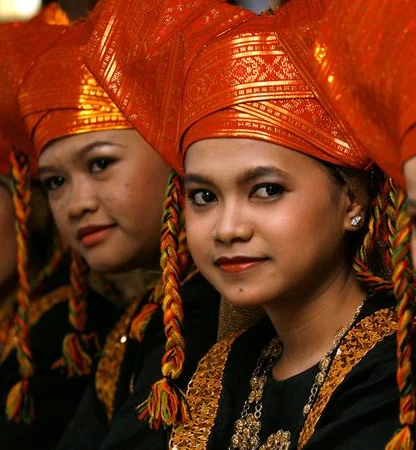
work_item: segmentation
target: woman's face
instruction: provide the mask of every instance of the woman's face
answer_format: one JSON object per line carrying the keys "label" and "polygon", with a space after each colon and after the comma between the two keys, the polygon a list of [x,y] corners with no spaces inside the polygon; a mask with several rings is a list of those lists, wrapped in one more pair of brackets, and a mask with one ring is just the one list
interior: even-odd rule
{"label": "woman's face", "polygon": [[248,139],[231,138],[203,140],[192,145],[187,153],[185,163],[186,219],[187,241],[196,265],[221,294],[234,304],[267,304],[279,298],[298,299],[317,294],[335,280],[350,272],[350,267],[346,255],[346,231],[355,229],[350,222],[359,209],[348,194],[348,189],[335,181],[325,166],[302,154],[270,143]]}
{"label": "woman's face", "polygon": [[1,241],[0,264],[0,289],[6,285],[16,272],[17,258],[17,245],[15,229],[14,227],[15,221],[14,209],[11,196],[8,190],[0,183],[0,231]]}
{"label": "woman's face", "polygon": [[92,270],[105,273],[125,272],[134,268],[145,267],[157,263],[159,251],[159,241],[163,203],[169,172],[168,166],[135,130],[121,130],[101,131],[65,137],[48,145],[41,155],[39,163],[39,175],[48,192],[48,197],[52,212],[62,237],[80,254],[85,258]]}

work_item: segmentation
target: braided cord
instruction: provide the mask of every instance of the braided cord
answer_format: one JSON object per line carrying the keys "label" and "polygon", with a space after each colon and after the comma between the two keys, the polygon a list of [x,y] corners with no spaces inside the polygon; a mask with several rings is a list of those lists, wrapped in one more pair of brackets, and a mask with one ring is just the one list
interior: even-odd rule
{"label": "braided cord", "polygon": [[414,449],[414,430],[416,411],[415,393],[412,374],[411,351],[411,342],[414,329],[414,322],[413,318],[415,310],[414,287],[414,280],[409,257],[410,253],[411,231],[410,220],[404,210],[405,194],[401,190],[397,196],[397,232],[394,241],[392,257],[394,290],[397,301],[398,329],[397,334],[397,355],[398,361],[397,378],[400,394],[400,421],[401,427],[386,446],[387,450]]}
{"label": "braided cord", "polygon": [[91,374],[92,368],[92,359],[91,354],[101,350],[96,333],[86,334],[85,330],[87,319],[87,304],[85,296],[85,287],[84,278],[87,268],[78,255],[72,251],[71,269],[70,277],[72,288],[72,294],[69,300],[69,321],[75,331],[64,336],[63,344],[62,357],[54,363],[53,368],[62,368],[66,369],[68,377],[81,376],[87,376]]}
{"label": "braided cord", "polygon": [[164,212],[162,222],[161,245],[161,261],[163,285],[165,290],[162,307],[163,311],[166,340],[165,353],[162,359],[162,379],[153,384],[149,397],[141,404],[137,408],[139,420],[147,420],[152,428],[168,427],[185,420],[189,415],[184,393],[178,388],[174,382],[181,374],[185,357],[185,342],[182,336],[183,309],[180,294],[180,280],[181,270],[179,258],[179,235],[180,231],[181,187],[180,178],[174,172],[169,180],[164,207]]}
{"label": "braided cord", "polygon": [[30,347],[29,322],[29,312],[31,288],[29,280],[28,265],[28,221],[30,213],[30,201],[31,197],[29,173],[30,169],[27,156],[22,153],[11,151],[10,158],[13,183],[13,201],[16,219],[15,224],[17,243],[17,267],[19,284],[17,294],[17,310],[15,318],[15,324],[17,332],[17,354],[22,380],[15,384],[10,391],[7,399],[6,412],[9,420],[30,424],[34,418],[34,407],[33,400],[29,392],[29,380],[33,373],[33,359]]}

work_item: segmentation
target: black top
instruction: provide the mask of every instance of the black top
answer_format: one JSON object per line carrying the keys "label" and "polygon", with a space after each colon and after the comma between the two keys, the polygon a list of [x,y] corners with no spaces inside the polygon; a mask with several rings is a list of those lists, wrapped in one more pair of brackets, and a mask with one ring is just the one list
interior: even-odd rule
{"label": "black top", "polygon": [[[305,448],[311,450],[370,450],[383,449],[399,425],[398,415],[399,399],[396,377],[396,338],[394,334],[385,338],[372,349],[351,371],[336,389],[318,422],[315,432]],[[228,449],[234,430],[235,421],[239,418],[245,401],[249,393],[249,382],[261,351],[270,341],[275,334],[272,324],[266,319],[242,335],[235,341],[229,355],[224,373],[223,387],[216,419],[210,435],[207,448],[214,450]],[[261,420],[260,442],[264,443],[269,435],[281,429],[291,432],[292,436],[290,450],[296,449],[300,431],[303,422],[302,411],[308,400],[315,376],[319,372],[318,364],[301,373],[282,381],[276,381],[270,374],[265,387]],[[382,295],[369,296],[362,309],[359,319],[369,315],[380,309],[393,305],[393,298]]]}
{"label": "black top", "polygon": [[[67,425],[72,418],[80,402],[86,386],[92,382],[92,377],[75,377],[70,379],[58,369],[52,371],[51,366],[62,356],[62,342],[65,335],[73,330],[68,321],[68,302],[64,301],[55,305],[43,314],[40,318],[31,328],[30,333],[31,345],[35,370],[34,376],[30,380],[30,391],[33,396],[36,416],[35,421],[30,425],[15,423],[7,420],[5,413],[5,408],[8,392],[13,385],[20,380],[19,369],[15,349],[10,353],[0,368],[0,450],[46,450],[55,448],[61,437]],[[111,303],[90,289],[87,293],[87,308],[88,320],[86,328],[87,332],[95,330],[102,346],[107,334],[114,322],[118,318],[119,312],[115,305]]]}
{"label": "black top", "polygon": [[[147,449],[151,450],[166,449],[168,444],[169,430],[151,430],[147,422],[141,422],[137,419],[135,407],[147,398],[152,384],[161,378],[161,361],[166,343],[161,310],[151,320],[145,333],[145,337],[142,343],[129,339],[118,381],[114,403],[114,418],[111,424],[108,424],[104,410],[93,388],[88,389],[73,421],[67,431],[58,448],[60,450],[143,450]],[[186,361],[183,372],[176,384],[185,390],[199,360],[216,340],[220,296],[201,275],[197,273],[181,289],[184,313],[183,337],[186,343]],[[133,375],[135,381],[133,393],[128,389]]]}

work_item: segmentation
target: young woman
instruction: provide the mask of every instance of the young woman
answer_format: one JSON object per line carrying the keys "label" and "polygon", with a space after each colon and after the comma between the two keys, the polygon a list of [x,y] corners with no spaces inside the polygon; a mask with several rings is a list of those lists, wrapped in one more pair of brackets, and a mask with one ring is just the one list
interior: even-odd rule
{"label": "young woman", "polygon": [[[46,449],[55,448],[68,422],[73,415],[85,388],[91,380],[87,377],[68,378],[66,373],[51,368],[61,356],[63,339],[72,331],[72,325],[68,320],[68,306],[75,294],[68,277],[68,258],[60,243],[42,187],[34,177],[36,165],[32,153],[32,149],[19,115],[16,91],[28,65],[27,55],[41,50],[44,43],[39,38],[44,31],[46,17],[56,21],[62,13],[52,7],[28,23],[2,24],[0,28],[0,42],[5,55],[0,64],[1,81],[0,86],[0,197],[1,201],[0,226],[1,231],[0,288],[0,424],[1,448],[17,450],[32,447]],[[116,305],[89,289],[87,306],[88,318],[84,324],[86,333],[93,333],[102,344],[109,329],[119,313]]]}
{"label": "young woman", "polygon": [[[100,360],[95,380],[95,387],[87,391],[78,412],[59,448],[137,448],[137,440],[143,448],[164,448],[167,444],[169,426],[184,416],[180,389],[184,389],[200,358],[216,339],[219,297],[216,292],[191,266],[185,250],[180,218],[176,205],[169,202],[163,203],[169,176],[168,166],[132,127],[103,91],[82,63],[82,56],[89,33],[84,23],[80,22],[62,29],[59,40],[51,40],[48,48],[35,59],[19,89],[18,96],[20,112],[39,158],[39,176],[48,193],[48,200],[59,230],[65,240],[86,262],[92,270],[116,278],[116,288],[124,291],[130,300],[126,310],[109,335]],[[57,363],[74,373],[89,370],[90,358],[86,350],[93,343],[83,328],[85,317],[84,302],[79,300],[71,305],[71,318],[75,331],[65,339],[64,358]],[[146,121],[147,106],[143,100],[141,116]],[[152,428],[141,416],[151,416]],[[169,184],[169,190],[175,194],[176,184]],[[179,288],[182,292],[183,306],[178,297]],[[158,269],[161,251],[162,274]],[[42,35],[47,41],[49,33]]]}
{"label": "young woman", "polygon": [[[260,449],[315,448],[347,449],[384,448],[400,424],[398,417],[413,413],[413,390],[407,330],[399,328],[400,343],[399,392],[396,385],[395,333],[398,320],[412,324],[411,300],[413,280],[409,269],[407,236],[400,227],[403,213],[403,194],[395,190],[393,183],[373,169],[365,151],[356,145],[326,111],[301,73],[304,54],[294,41],[289,57],[274,16],[249,17],[227,32],[218,25],[229,19],[210,4],[211,21],[218,26],[200,31],[201,23],[206,23],[194,8],[193,22],[180,30],[170,44],[157,50],[178,62],[165,72],[168,88],[179,94],[166,99],[167,131],[156,136],[162,150],[173,146],[170,125],[180,98],[180,125],[176,143],[184,155],[187,237],[196,265],[227,300],[235,305],[261,305],[269,317],[257,326],[217,343],[200,363],[187,392],[192,419],[174,430],[171,449],[199,448]],[[88,55],[89,63],[118,103],[123,106],[123,93],[104,74],[113,69],[104,43],[112,34],[133,39],[132,52],[126,58],[116,53],[117,66],[126,79],[134,79],[135,61],[145,64],[144,49],[148,49],[131,22],[133,1],[117,9],[113,2],[111,20],[105,16],[101,24],[111,23],[111,27],[95,29],[101,52]],[[405,425],[391,441],[389,448],[413,448],[411,430]],[[313,39],[314,29],[305,23],[300,32]],[[397,268],[392,280],[389,266],[392,261]],[[395,299],[399,302],[399,318],[394,311]],[[152,30],[154,36],[166,31],[158,28]],[[134,106],[125,109],[134,117]],[[134,97],[134,87],[128,94]]]}

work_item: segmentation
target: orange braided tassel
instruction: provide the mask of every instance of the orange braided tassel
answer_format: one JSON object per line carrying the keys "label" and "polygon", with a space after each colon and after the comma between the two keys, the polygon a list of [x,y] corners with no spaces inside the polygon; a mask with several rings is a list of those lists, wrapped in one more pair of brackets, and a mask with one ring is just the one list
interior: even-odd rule
{"label": "orange braided tassel", "polygon": [[67,335],[63,341],[63,354],[61,358],[53,364],[52,368],[63,368],[67,370],[68,377],[79,376],[87,376],[91,374],[92,368],[92,358],[89,354],[100,351],[100,346],[97,337],[93,332],[90,336],[85,334],[85,328],[87,317],[87,306],[84,296],[85,292],[84,289],[83,276],[87,269],[76,254],[73,252],[71,266],[71,284],[74,291],[69,300],[69,320],[75,331]]}
{"label": "orange braided tassel", "polygon": [[11,169],[13,182],[13,201],[16,219],[15,226],[17,241],[17,267],[19,284],[17,294],[17,310],[15,318],[18,339],[16,347],[20,370],[23,380],[15,385],[11,390],[7,398],[6,411],[8,419],[18,422],[30,423],[34,418],[33,400],[29,392],[29,378],[33,375],[32,353],[30,347],[29,324],[29,301],[31,290],[28,271],[28,230],[27,225],[30,213],[30,205],[31,193],[29,183],[29,164],[27,156],[13,150],[10,154]]}
{"label": "orange braided tassel", "polygon": [[7,397],[6,410],[7,417],[14,420],[17,423],[31,424],[35,417],[34,404],[33,398],[29,393],[29,383],[28,379],[24,379],[16,383],[11,389]]}
{"label": "orange braided tassel", "polygon": [[413,280],[413,275],[411,271],[409,258],[411,233],[410,219],[402,212],[406,194],[400,191],[397,198],[397,234],[395,239],[392,260],[394,270],[393,277],[397,302],[398,327],[397,334],[397,353],[398,363],[397,378],[400,394],[400,419],[401,427],[386,446],[387,450],[414,449],[413,432],[415,423],[416,413],[415,391],[413,386],[411,356],[411,341],[414,325],[413,319],[414,309],[414,295],[411,287]]}
{"label": "orange braided tassel", "polygon": [[148,419],[151,428],[158,429],[162,426],[164,428],[172,426],[178,423],[182,423],[189,419],[190,416],[188,404],[186,402],[185,395],[170,379],[165,377],[154,384],[150,395],[147,401],[147,408],[139,408],[138,419],[143,420]]}
{"label": "orange braided tassel", "polygon": [[145,331],[154,313],[158,310],[160,305],[155,303],[148,303],[144,306],[140,312],[133,320],[130,327],[130,332],[129,334],[130,338],[136,339],[140,342],[142,342],[144,337]]}
{"label": "orange braided tassel", "polygon": [[162,372],[163,378],[153,385],[151,394],[144,402],[137,406],[139,420],[147,420],[152,428],[168,427],[174,424],[183,422],[188,416],[186,400],[182,392],[174,383],[181,373],[183,368],[185,343],[181,333],[183,314],[182,304],[179,291],[180,285],[180,271],[178,253],[179,244],[178,239],[180,228],[180,197],[181,187],[179,177],[175,173],[170,178],[164,207],[163,224],[161,239],[161,264],[163,272],[163,282],[165,289],[165,295],[163,301],[163,305],[165,332],[167,339],[164,355],[162,359]]}

